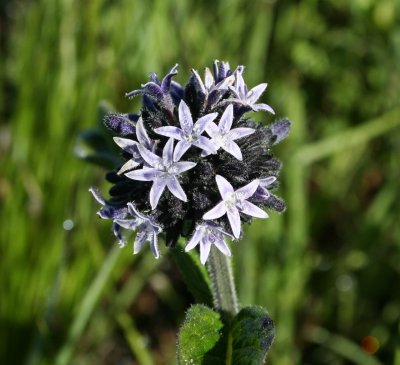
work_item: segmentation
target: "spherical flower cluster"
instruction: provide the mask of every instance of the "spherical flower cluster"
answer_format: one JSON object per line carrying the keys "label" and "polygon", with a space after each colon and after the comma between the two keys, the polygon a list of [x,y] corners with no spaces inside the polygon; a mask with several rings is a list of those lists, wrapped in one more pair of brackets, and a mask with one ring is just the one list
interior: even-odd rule
{"label": "spherical flower cluster", "polygon": [[264,111],[275,114],[269,105],[257,102],[268,84],[261,84],[249,90],[243,79],[244,66],[238,66],[233,72],[227,62],[214,61],[213,73],[206,67],[204,81],[194,69],[187,85],[183,87],[172,79],[177,73],[177,64],[160,82],[155,74],[150,74],[150,81],[137,90],[128,93],[127,97],[142,96],[141,114],[109,114],[103,122],[115,134],[114,141],[121,149],[121,154],[125,161],[118,169],[107,174],[107,180],[114,184],[110,191],[110,199],[106,201],[95,188],[89,189],[102,206],[98,214],[102,219],[112,219],[114,233],[122,246],[126,243],[121,229],[137,230],[134,248],[136,254],[148,241],[155,258],[159,257],[158,236],[164,233],[167,246],[173,246],[181,236],[188,238],[187,251],[199,245],[201,262],[205,264],[212,244],[227,256],[231,253],[225,239],[240,239],[242,232],[242,222],[249,222],[254,218],[268,218],[265,208],[280,211],[285,210],[285,202],[270,192],[277,187],[277,178],[281,164],[272,154],[271,147],[286,137],[290,129],[290,122],[284,119],[265,126],[246,117],[248,112]]}

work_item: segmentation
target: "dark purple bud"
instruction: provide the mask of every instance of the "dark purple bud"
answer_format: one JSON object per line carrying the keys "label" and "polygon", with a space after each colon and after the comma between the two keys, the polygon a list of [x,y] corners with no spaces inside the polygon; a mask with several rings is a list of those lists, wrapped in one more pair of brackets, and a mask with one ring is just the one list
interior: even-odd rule
{"label": "dark purple bud", "polygon": [[106,127],[110,129],[114,132],[119,135],[124,136],[135,134],[135,126],[133,122],[125,115],[119,114],[108,114],[104,119],[104,123]]}
{"label": "dark purple bud", "polygon": [[291,124],[289,120],[287,119],[283,119],[273,123],[268,127],[271,131],[274,137],[276,138],[273,144],[277,144],[285,138],[286,138],[289,133],[291,128]]}

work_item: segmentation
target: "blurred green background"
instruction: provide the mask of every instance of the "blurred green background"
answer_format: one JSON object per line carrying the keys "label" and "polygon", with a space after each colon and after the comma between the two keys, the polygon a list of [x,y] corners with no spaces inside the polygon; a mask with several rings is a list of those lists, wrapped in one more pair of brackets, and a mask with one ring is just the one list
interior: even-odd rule
{"label": "blurred green background", "polygon": [[[249,87],[266,81],[270,84],[262,100],[273,106],[279,117],[288,116],[293,122],[292,134],[275,151],[284,162],[279,195],[287,199],[288,211],[247,227],[244,240],[233,245],[238,292],[242,304],[260,304],[267,308],[276,324],[276,339],[267,361],[272,365],[321,364],[343,365],[348,364],[375,365],[400,364],[400,6],[397,0],[307,0],[303,1],[243,0],[148,0],[84,1],[70,0],[2,1],[0,9],[0,210],[1,219],[0,278],[0,364],[175,364],[175,334],[192,299],[165,247],[161,261],[154,260],[149,250],[133,257],[131,249],[117,250],[108,221],[100,221],[95,214],[98,206],[87,190],[95,184],[106,194],[103,170],[78,160],[73,152],[79,132],[96,125],[99,101],[106,100],[119,112],[138,111],[139,100],[126,100],[123,93],[139,87],[153,70],[161,76],[175,63],[181,64],[177,81],[185,84],[190,74],[190,66],[200,70],[216,59],[247,65],[246,78]],[[275,119],[265,114],[260,119],[268,123]]]}

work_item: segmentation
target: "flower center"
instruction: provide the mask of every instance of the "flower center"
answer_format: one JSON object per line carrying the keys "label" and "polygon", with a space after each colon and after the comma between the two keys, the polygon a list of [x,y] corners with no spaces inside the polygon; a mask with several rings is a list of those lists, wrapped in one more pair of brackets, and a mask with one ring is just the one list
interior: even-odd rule
{"label": "flower center", "polygon": [[228,208],[232,208],[236,206],[237,201],[237,197],[235,193],[233,192],[234,193],[229,193],[224,200],[226,205]]}

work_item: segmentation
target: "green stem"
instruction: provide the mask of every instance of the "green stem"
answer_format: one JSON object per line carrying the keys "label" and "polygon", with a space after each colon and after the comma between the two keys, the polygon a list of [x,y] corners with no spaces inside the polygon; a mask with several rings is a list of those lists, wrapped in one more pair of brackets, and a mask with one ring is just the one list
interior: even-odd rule
{"label": "green stem", "polygon": [[212,283],[212,290],[214,307],[218,310],[231,317],[235,316],[239,312],[239,307],[233,275],[230,258],[221,253],[218,249],[212,246],[207,262],[207,266]]}

